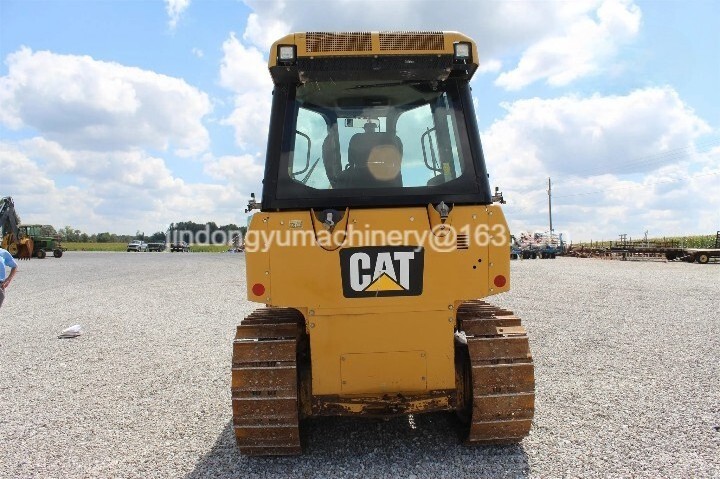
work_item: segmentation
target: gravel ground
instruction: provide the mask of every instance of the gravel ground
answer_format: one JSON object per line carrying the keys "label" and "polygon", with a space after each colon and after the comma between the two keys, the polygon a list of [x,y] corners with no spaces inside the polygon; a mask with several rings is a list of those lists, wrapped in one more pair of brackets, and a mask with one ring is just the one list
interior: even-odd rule
{"label": "gravel ground", "polygon": [[[532,434],[520,446],[465,448],[458,443],[451,414],[417,415],[414,426],[406,419],[381,420],[328,418],[312,421],[306,426],[307,452],[303,457],[247,459],[236,452],[230,423],[229,364],[234,326],[255,306],[244,299],[244,256],[227,254],[67,253],[64,258],[24,261],[0,312],[0,477],[115,478],[296,477],[300,478],[373,477],[720,477],[720,340],[718,336],[720,266],[570,259],[513,261],[513,291],[491,299],[495,304],[515,310],[529,330],[536,365],[537,409]],[[55,337],[63,329],[79,322],[85,332],[80,338],[60,340]]]}

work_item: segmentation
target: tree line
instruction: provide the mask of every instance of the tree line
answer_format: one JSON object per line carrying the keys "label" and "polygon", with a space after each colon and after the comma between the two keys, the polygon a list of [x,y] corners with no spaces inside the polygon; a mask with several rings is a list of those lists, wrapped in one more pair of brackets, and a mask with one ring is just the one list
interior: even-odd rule
{"label": "tree line", "polygon": [[[218,244],[225,244],[233,240],[238,234],[244,238],[247,227],[234,224],[219,226],[214,222],[209,222],[204,224],[200,224],[190,221],[185,222],[171,223],[168,232],[171,241],[185,241],[189,243]],[[220,232],[225,234],[216,234]]]}
{"label": "tree line", "polygon": [[247,227],[233,224],[218,226],[214,221],[201,224],[190,221],[171,223],[166,232],[160,231],[147,235],[139,230],[133,235],[128,235],[105,232],[90,234],[70,226],[66,226],[57,230],[51,225],[42,225],[41,234],[45,236],[59,236],[62,241],[68,242],[91,243],[108,243],[129,242],[135,239],[139,239],[149,243],[154,242],[164,243],[167,237],[177,236],[179,240],[190,242],[207,243],[213,244],[213,240],[222,237],[222,235],[212,234],[218,231],[223,231],[230,237],[238,232],[244,237]]}

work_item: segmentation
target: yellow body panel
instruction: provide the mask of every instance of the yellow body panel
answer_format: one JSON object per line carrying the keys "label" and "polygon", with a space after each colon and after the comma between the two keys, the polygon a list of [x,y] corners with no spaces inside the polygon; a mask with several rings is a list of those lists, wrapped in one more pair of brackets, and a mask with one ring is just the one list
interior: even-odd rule
{"label": "yellow body panel", "polygon": [[[478,54],[475,42],[459,32],[445,32],[306,32],[289,34],[274,43],[270,50],[269,61],[269,67],[276,66],[277,62],[276,52],[279,45],[296,45],[297,57],[319,57],[392,55],[408,55],[453,54],[455,42],[465,42],[471,45],[471,57],[477,65]],[[395,41],[387,42],[388,37],[394,37]]]}
{"label": "yellow body panel", "polygon": [[[509,290],[509,233],[501,209],[496,206],[454,206],[442,229],[431,216],[426,207],[370,209],[348,209],[346,231],[334,231],[339,247],[331,242],[318,243],[310,211],[284,212],[264,212],[253,215],[246,239],[248,298],[254,301],[298,309],[305,317],[310,343],[312,367],[312,394],[344,396],[446,390],[455,388],[454,344],[455,310],[461,302]],[[424,246],[424,264],[421,295],[411,296],[344,297],[340,253],[345,247]],[[389,283],[386,277],[366,289],[373,292],[373,287],[394,291],[399,283]],[[253,285],[260,283],[266,291],[262,296],[253,294]],[[500,287],[495,279],[498,275],[506,279]]]}
{"label": "yellow body panel", "polygon": [[[406,393],[442,389],[451,389],[455,388],[452,311],[437,311],[319,316],[309,318],[310,343],[313,371],[313,395],[386,393],[397,392]],[[396,360],[393,365],[388,360]]]}
{"label": "yellow body panel", "polygon": [[[374,353],[376,352],[342,354],[340,366],[341,390],[343,394],[364,393],[390,393],[398,391],[405,392],[425,391],[427,387],[427,366],[426,351],[394,351]],[[419,371],[423,375],[412,374]]]}

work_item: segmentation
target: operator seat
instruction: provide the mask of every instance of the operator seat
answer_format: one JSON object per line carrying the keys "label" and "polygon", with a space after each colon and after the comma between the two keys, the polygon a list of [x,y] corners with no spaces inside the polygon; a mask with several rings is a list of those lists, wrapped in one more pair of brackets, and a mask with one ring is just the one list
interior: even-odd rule
{"label": "operator seat", "polygon": [[375,125],[369,121],[365,126],[365,132],[356,134],[350,139],[348,151],[348,167],[340,175],[346,188],[368,188],[391,187],[402,187],[401,163],[403,150],[402,142],[395,134],[374,132]]}

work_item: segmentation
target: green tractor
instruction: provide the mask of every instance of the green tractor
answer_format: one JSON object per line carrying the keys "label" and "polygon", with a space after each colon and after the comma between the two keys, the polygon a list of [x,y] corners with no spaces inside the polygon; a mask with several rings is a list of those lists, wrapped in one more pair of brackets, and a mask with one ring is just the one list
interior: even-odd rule
{"label": "green tractor", "polygon": [[43,234],[43,225],[23,225],[19,226],[20,236],[31,238],[33,242],[33,248],[31,256],[41,259],[45,258],[48,253],[52,253],[54,257],[61,258],[65,250],[62,246],[58,235],[54,236]]}

